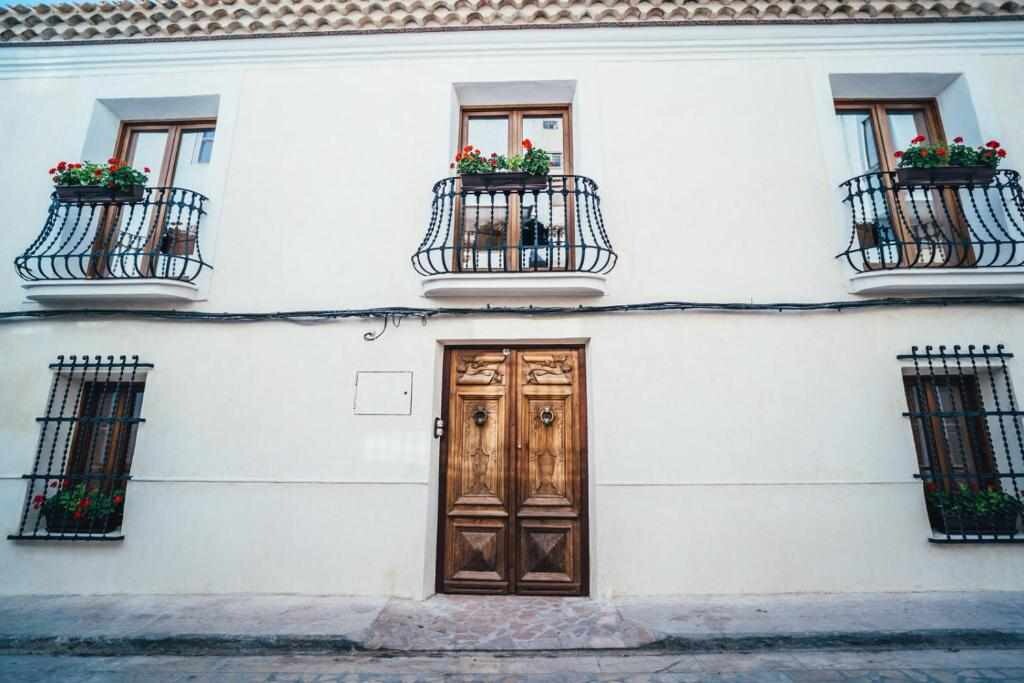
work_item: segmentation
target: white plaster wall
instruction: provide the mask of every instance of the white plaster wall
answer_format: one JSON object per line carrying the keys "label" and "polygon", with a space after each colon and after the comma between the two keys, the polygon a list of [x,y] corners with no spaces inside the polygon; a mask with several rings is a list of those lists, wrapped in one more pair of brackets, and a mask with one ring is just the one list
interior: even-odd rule
{"label": "white plaster wall", "polygon": [[[110,320],[8,323],[0,327],[0,530],[16,527],[50,380],[46,365],[61,353],[136,353],[156,365],[148,380],[122,544],[0,543],[1,592],[294,592],[423,596],[432,592],[438,471],[432,421],[440,406],[439,340],[588,340],[592,592],[601,596],[686,593],[1021,588],[1024,552],[1018,548],[930,546],[896,354],[926,343],[1003,343],[1024,354],[1024,310],[978,307],[807,314],[647,314],[582,317],[434,319],[424,326],[411,320],[372,343],[362,341],[369,322],[212,324]],[[204,250],[217,268],[195,310],[236,311],[427,305],[408,260],[427,226],[431,184],[445,174],[451,151],[454,83],[574,81],[575,167],[599,182],[606,224],[620,259],[601,304],[662,300],[807,301],[847,299],[847,273],[833,257],[849,237],[834,189],[842,177],[829,74],[903,73],[960,74],[956,91],[942,95],[961,116],[967,91],[981,136],[999,138],[1015,157],[1024,147],[1019,126],[1023,33],[1010,23],[949,26],[781,27],[531,31],[71,48],[0,49],[0,125],[5,166],[0,172],[0,310],[28,309],[11,262],[41,228],[48,190],[45,171],[56,160],[81,155],[97,99],[217,95],[220,120],[214,158],[221,185],[204,228]],[[410,370],[415,375],[412,416],[355,416],[351,408],[357,370]],[[1010,368],[1019,386],[1024,370],[1015,359]]]}

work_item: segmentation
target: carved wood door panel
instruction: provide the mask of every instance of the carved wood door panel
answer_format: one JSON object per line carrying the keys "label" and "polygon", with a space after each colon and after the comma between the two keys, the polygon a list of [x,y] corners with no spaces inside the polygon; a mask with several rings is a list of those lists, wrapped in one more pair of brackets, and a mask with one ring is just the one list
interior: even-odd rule
{"label": "carved wood door panel", "polygon": [[507,593],[581,595],[586,593],[585,414],[583,353],[578,347],[489,349],[449,349],[446,355],[446,434],[442,444],[442,477],[439,536],[438,591],[458,593]]}

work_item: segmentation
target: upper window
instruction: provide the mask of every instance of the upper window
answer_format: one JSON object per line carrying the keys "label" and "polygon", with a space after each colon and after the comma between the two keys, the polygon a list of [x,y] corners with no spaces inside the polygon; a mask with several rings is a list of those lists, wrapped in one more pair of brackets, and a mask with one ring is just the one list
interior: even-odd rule
{"label": "upper window", "polygon": [[132,357],[60,357],[51,367],[55,372],[45,414],[39,418],[41,433],[33,471],[26,477],[29,481],[19,532],[9,537],[18,540],[83,538],[91,540],[120,539],[127,489],[138,426],[144,421],[141,414],[146,372],[153,367]]}
{"label": "upper window", "polygon": [[913,436],[929,519],[933,529],[947,541],[979,539],[1015,540],[1023,510],[1020,487],[1024,485],[1024,448],[1021,419],[1024,414],[1018,409],[1005,361],[1013,357],[1001,347],[972,347],[914,347],[912,353],[898,358],[913,364],[904,370],[903,384]]}
{"label": "upper window", "polygon": [[854,207],[856,239],[867,269],[883,269],[892,267],[968,265],[973,259],[968,228],[956,205],[957,197],[950,190],[900,189],[895,174],[898,159],[894,156],[919,135],[936,142],[945,139],[934,100],[918,101],[836,101],[836,112],[842,131],[848,175],[857,201]]}
{"label": "upper window", "polygon": [[460,147],[469,146],[479,149],[486,158],[492,154],[511,156],[523,153],[523,140],[549,153],[551,159],[550,176],[541,186],[527,187],[516,184],[494,187],[492,191],[471,192],[464,186],[460,197],[461,203],[456,268],[465,272],[573,270],[573,236],[571,232],[574,194],[579,190],[569,176],[572,171],[570,109],[566,106],[552,107],[494,108],[463,108],[461,122]]}
{"label": "upper window", "polygon": [[200,197],[206,195],[210,180],[210,164],[215,134],[215,123],[212,119],[176,122],[135,122],[122,124],[115,156],[138,169],[149,169],[149,189],[143,206],[111,206],[100,219],[94,241],[89,273],[91,277],[177,277],[200,262],[197,248],[199,219],[202,213]]}

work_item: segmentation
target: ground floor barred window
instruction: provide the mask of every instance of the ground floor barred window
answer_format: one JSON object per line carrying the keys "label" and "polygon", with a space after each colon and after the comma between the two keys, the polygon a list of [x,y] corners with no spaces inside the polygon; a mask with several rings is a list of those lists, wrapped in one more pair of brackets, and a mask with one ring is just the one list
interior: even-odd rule
{"label": "ground floor barred window", "polygon": [[897,357],[905,363],[903,380],[908,409],[904,415],[910,418],[928,515],[935,536],[932,540],[942,542],[1017,542],[1024,509],[1020,489],[1024,482],[1024,411],[1019,410],[1006,361],[1014,357],[1001,346],[913,347],[911,354]]}
{"label": "ground floor barred window", "polygon": [[61,356],[50,367],[54,374],[44,416],[37,418],[41,431],[32,472],[23,476],[29,481],[18,532],[8,537],[17,540],[51,539],[120,540],[132,458],[138,427],[144,420],[141,413],[146,374],[153,365],[139,362],[139,357]]}

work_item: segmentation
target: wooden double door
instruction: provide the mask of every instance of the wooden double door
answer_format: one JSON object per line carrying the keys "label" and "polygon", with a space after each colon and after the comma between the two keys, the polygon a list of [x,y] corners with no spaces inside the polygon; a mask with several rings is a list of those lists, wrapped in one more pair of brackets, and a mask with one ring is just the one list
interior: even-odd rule
{"label": "wooden double door", "polygon": [[495,593],[582,595],[587,594],[586,434],[584,353],[581,347],[522,347],[518,348],[450,348],[445,354],[445,434],[441,446],[441,493],[438,560],[438,591],[449,593]]}

